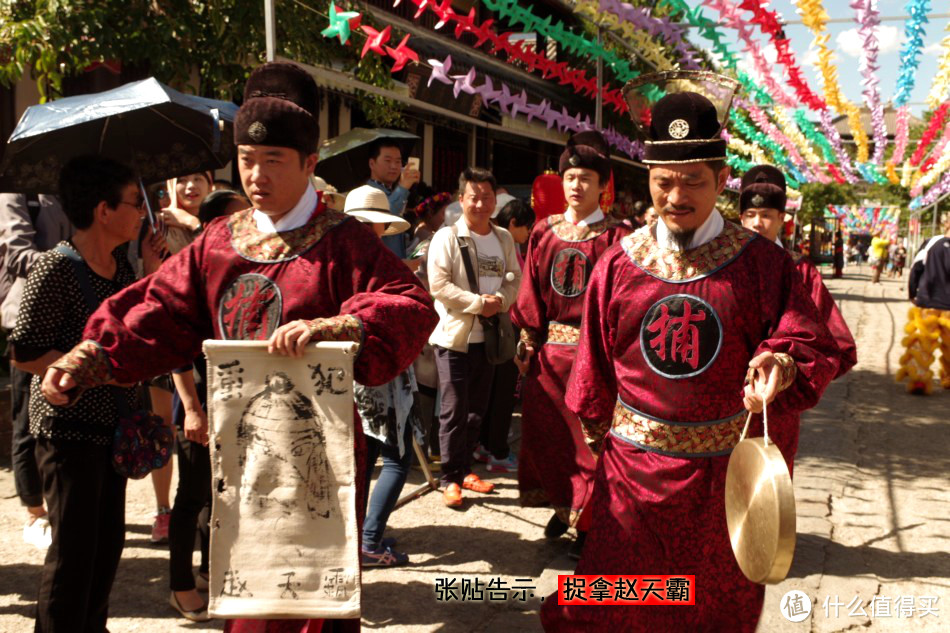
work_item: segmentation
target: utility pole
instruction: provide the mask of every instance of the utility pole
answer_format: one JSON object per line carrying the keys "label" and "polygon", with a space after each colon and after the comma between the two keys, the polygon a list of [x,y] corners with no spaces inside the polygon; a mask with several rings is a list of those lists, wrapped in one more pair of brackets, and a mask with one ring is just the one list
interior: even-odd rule
{"label": "utility pole", "polygon": [[275,7],[275,0],[264,0],[265,33],[266,37],[266,61],[270,62],[275,60],[276,54],[276,30]]}

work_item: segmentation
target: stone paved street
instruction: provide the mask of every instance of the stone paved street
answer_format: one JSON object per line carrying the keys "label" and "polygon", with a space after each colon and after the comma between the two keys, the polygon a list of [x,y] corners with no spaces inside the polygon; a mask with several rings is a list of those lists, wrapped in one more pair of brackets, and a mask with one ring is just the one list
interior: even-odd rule
{"label": "stone paved street", "polygon": [[[801,442],[795,470],[798,524],[797,552],[788,580],[769,588],[759,630],[765,632],[870,630],[875,631],[947,631],[950,627],[950,496],[947,492],[947,475],[950,470],[950,393],[937,390],[930,398],[908,396],[893,380],[907,308],[903,281],[871,285],[865,268],[862,274],[853,268],[845,278],[828,282],[858,340],[859,364],[851,373],[831,386],[820,405],[803,417]],[[499,576],[510,588],[520,577],[538,588],[525,592],[540,595],[550,592],[557,572],[566,573],[573,567],[565,554],[569,541],[546,542],[541,533],[551,511],[519,508],[515,476],[485,475],[498,486],[498,494],[487,496],[468,495],[462,512],[443,508],[439,494],[427,494],[396,511],[390,522],[390,532],[414,561],[410,568],[365,571],[362,621],[367,629],[451,633],[473,631],[540,631],[537,599],[473,602],[436,602],[434,592],[437,578],[455,577],[486,582]],[[176,618],[167,603],[167,550],[148,544],[153,497],[148,479],[129,484],[127,544],[112,599],[111,633],[221,630],[221,621],[198,626]],[[0,472],[0,632],[32,631],[30,616],[43,554],[22,543],[21,531],[24,514],[14,496],[12,475],[6,463]],[[791,588],[803,590],[813,601],[812,615],[802,623],[786,622],[779,610],[780,597]],[[898,618],[901,597],[909,597],[916,609],[924,596],[936,596],[937,616]],[[877,607],[890,606],[891,617],[872,612],[869,601],[878,596]],[[407,489],[424,481],[420,472],[413,470]]]}

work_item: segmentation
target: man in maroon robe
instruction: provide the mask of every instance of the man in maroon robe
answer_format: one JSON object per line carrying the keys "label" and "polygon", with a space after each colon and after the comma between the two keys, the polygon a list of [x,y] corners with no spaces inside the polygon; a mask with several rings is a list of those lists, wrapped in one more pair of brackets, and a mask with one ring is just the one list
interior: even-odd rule
{"label": "man in maroon robe", "polygon": [[[784,222],[786,203],[786,179],[780,170],[770,165],[757,165],[748,170],[742,178],[740,189],[740,220],[744,227],[783,248],[779,235]],[[833,335],[839,351],[835,378],[842,376],[856,364],[857,358],[856,344],[849,328],[815,265],[807,258],[796,252],[789,252],[812,300],[818,309],[821,320]]]}
{"label": "man in maroon robe", "polygon": [[[133,383],[192,363],[205,339],[269,340],[271,353],[299,356],[310,341],[337,340],[360,342],[360,351],[355,363],[355,381],[370,386],[385,384],[411,365],[438,320],[430,299],[415,276],[382,243],[367,226],[346,215],[328,209],[308,180],[317,162],[317,87],[308,72],[291,63],[268,63],[256,69],[249,78],[234,130],[242,185],[254,207],[215,221],[189,246],[171,258],[159,271],[106,300],[88,322],[83,342],[50,367],[44,378],[43,393],[54,404],[66,404],[80,390],[108,382]],[[224,629],[233,633],[313,633],[332,629],[359,630],[359,620],[326,621],[318,620],[230,620]],[[364,490],[360,480],[366,451],[359,419],[355,423],[357,491]]]}
{"label": "man in maroon robe", "polygon": [[[755,631],[765,590],[744,578],[731,549],[724,506],[724,485],[729,454],[737,442],[749,411],[759,412],[769,402],[770,436],[790,464],[797,445],[799,411],[815,405],[834,372],[835,345],[811,302],[788,254],[743,228],[724,221],[714,206],[726,183],[725,144],[719,136],[736,83],[714,76],[708,94],[721,103],[720,108],[699,92],[675,92],[671,82],[664,85],[666,95],[645,114],[634,83],[626,88],[634,122],[643,125],[651,195],[661,221],[625,237],[599,259],[588,287],[577,356],[567,390],[567,406],[580,416],[591,448],[599,457],[594,481],[591,528],[576,573],[588,575],[652,574],[695,575],[695,606],[561,606],[554,594],[542,606],[542,622],[548,631]],[[689,76],[691,86],[702,87],[710,74],[680,72],[675,79]],[[756,419],[749,430],[752,436],[763,434],[761,420]],[[638,80],[663,82],[670,74]]]}
{"label": "man in maroon robe", "polygon": [[609,146],[598,131],[585,131],[572,136],[560,158],[559,170],[568,207],[566,212],[552,215],[537,224],[531,234],[518,300],[512,314],[513,320],[522,330],[523,358],[515,360],[527,376],[524,387],[522,422],[522,436],[518,476],[520,499],[522,506],[553,506],[555,511],[544,532],[548,538],[557,538],[571,526],[577,526],[578,538],[571,550],[579,556],[588,527],[586,519],[578,522],[590,494],[595,462],[585,443],[579,420],[564,404],[566,384],[576,353],[585,293],[594,266],[601,255],[631,230],[601,210],[600,197],[610,178]]}

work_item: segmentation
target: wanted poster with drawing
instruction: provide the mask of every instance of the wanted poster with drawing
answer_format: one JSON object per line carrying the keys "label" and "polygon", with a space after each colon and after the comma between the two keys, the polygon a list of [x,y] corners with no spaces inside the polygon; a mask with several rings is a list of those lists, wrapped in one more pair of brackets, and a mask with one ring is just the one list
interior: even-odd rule
{"label": "wanted poster with drawing", "polygon": [[300,359],[267,354],[265,341],[205,341],[209,382],[208,411],[214,494],[211,524],[209,611],[213,618],[356,618],[360,616],[360,587],[356,509],[353,400],[353,364],[357,347],[354,343],[320,343],[312,345]]}

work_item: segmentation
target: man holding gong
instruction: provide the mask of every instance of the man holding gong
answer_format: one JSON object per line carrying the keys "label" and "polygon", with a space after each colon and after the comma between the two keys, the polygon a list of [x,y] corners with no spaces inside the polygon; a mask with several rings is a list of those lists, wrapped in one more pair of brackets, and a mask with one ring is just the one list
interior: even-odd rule
{"label": "man holding gong", "polygon": [[[797,446],[799,412],[816,404],[836,369],[834,340],[820,320],[789,255],[781,248],[724,219],[714,207],[726,183],[725,144],[720,135],[736,86],[734,81],[708,73],[676,72],[638,78],[624,90],[634,119],[646,137],[644,161],[649,167],[649,187],[660,221],[623,238],[598,260],[588,287],[577,358],[567,390],[566,405],[581,417],[588,443],[598,458],[591,503],[591,529],[576,573],[603,575],[695,575],[695,606],[560,606],[552,595],[542,607],[542,621],[547,631],[621,630],[626,631],[755,631],[765,588],[744,578],[731,549],[724,505],[726,468],[749,412],[759,412],[769,403],[769,433],[790,464]],[[635,88],[650,81],[660,84],[665,96],[654,104],[642,100]],[[749,432],[752,437],[763,435],[761,418],[756,416]]]}

